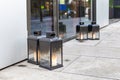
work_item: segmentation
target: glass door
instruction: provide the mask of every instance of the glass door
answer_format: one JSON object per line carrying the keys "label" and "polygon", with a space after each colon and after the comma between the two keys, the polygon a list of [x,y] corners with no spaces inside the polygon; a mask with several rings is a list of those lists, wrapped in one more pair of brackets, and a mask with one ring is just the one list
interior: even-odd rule
{"label": "glass door", "polygon": [[[76,32],[75,33],[76,29],[76,25],[78,25],[80,21],[84,22],[86,24],[90,24],[90,23],[93,19],[95,22],[95,18],[94,20],[93,17],[96,9],[91,8],[91,3],[93,8],[94,7],[95,7],[93,3],[93,1],[96,1],[94,0],[30,0],[30,8],[29,12],[31,13],[30,16],[30,20],[29,25],[32,27],[28,28],[28,29],[30,33],[28,34],[34,34],[34,31],[42,31],[42,35],[45,35],[46,31],[55,31],[57,35],[58,36],[64,39],[65,40],[72,39],[70,38],[75,38]],[[29,22],[29,19],[28,20]]]}
{"label": "glass door", "polygon": [[52,31],[53,29],[53,1],[51,0],[31,0],[31,34],[34,34],[35,31],[41,31],[43,36],[44,34],[45,36],[46,31]]}
{"label": "glass door", "polygon": [[80,9],[80,15],[81,21],[85,23],[86,24],[90,24],[91,20],[91,0],[80,0],[80,7],[79,5]]}
{"label": "glass door", "polygon": [[80,21],[84,22],[86,24],[90,24],[91,20],[91,0],[59,0],[59,36],[63,38],[65,40],[67,40],[75,37],[76,33],[75,31],[76,25],[78,25]]}
{"label": "glass door", "polygon": [[76,32],[75,31],[75,27],[78,23],[79,24],[80,19],[79,8],[79,1],[77,0],[60,0],[59,3],[59,36],[63,38],[65,40],[69,39],[70,37],[70,39],[75,36]]}

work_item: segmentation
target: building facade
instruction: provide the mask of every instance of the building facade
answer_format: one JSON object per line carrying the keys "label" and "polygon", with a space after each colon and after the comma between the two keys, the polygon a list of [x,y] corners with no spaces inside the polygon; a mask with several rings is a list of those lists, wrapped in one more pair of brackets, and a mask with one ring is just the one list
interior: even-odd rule
{"label": "building facade", "polygon": [[0,22],[1,20],[0,26],[1,30],[0,28],[0,38],[1,36],[0,43],[0,69],[1,69],[10,65],[18,62],[27,58],[27,17],[26,13],[27,15],[26,1],[24,0],[13,0],[11,1],[7,0],[7,2],[4,0],[0,0],[0,11],[1,9],[0,18]]}
{"label": "building facade", "polygon": [[1,69],[8,66],[18,62],[27,58],[27,36],[33,34],[34,31],[41,30],[43,35],[47,32],[45,31],[55,31],[58,36],[62,36],[60,35],[59,34],[59,28],[62,22],[62,25],[66,26],[66,33],[64,39],[68,39],[74,37],[75,35],[75,26],[81,21],[85,22],[85,24],[90,24],[91,21],[95,21],[102,27],[109,24],[109,9],[108,11],[109,4],[109,0],[61,0],[58,2],[55,0],[15,0],[11,1],[7,0],[7,4],[5,0],[0,0],[0,11],[1,9],[0,18],[1,16],[0,21],[1,21],[0,26],[1,26],[0,33],[1,40],[0,41],[1,45],[0,46],[0,69]]}

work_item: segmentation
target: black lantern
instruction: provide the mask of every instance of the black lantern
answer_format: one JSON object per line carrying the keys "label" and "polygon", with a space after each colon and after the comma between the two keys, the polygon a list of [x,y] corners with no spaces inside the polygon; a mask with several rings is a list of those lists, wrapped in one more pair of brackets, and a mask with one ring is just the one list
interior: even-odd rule
{"label": "black lantern", "polygon": [[50,70],[58,68],[63,66],[63,53],[62,44],[62,40],[58,38],[54,37],[56,38],[42,38],[39,40],[40,44],[40,46],[39,47],[41,56],[40,57],[40,62],[39,66],[46,68]]}
{"label": "black lantern", "polygon": [[79,22],[80,25],[84,25],[84,22]]}
{"label": "black lantern", "polygon": [[92,39],[95,40],[99,40],[100,38],[100,29],[99,25],[95,24],[93,24],[92,27]]}
{"label": "black lantern", "polygon": [[95,22],[97,21],[92,21],[91,23],[92,25],[97,23]]}
{"label": "black lantern", "polygon": [[27,40],[28,40],[28,61],[29,63],[38,64],[40,59],[40,53],[38,47],[39,49],[39,39],[43,37],[46,37],[44,36],[38,36],[30,35]]}
{"label": "black lantern", "polygon": [[87,40],[88,38],[88,27],[89,26],[85,25],[81,24],[83,25],[77,25],[76,28],[76,37],[77,35],[76,39],[79,40]]}
{"label": "black lantern", "polygon": [[99,40],[100,36],[100,26],[98,24],[97,25],[95,21],[91,22],[91,23],[88,27],[88,33],[89,37],[88,38],[92,40]]}
{"label": "black lantern", "polygon": [[54,31],[47,31],[46,34],[46,38],[54,38],[56,36]]}

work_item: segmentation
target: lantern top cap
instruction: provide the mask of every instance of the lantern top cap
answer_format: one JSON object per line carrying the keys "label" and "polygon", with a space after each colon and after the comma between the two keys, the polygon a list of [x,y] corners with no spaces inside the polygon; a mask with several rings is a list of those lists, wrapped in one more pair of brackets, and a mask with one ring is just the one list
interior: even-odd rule
{"label": "lantern top cap", "polygon": [[37,36],[33,35],[29,35],[28,38],[29,39],[31,39],[38,40],[38,39],[46,37],[45,35]]}

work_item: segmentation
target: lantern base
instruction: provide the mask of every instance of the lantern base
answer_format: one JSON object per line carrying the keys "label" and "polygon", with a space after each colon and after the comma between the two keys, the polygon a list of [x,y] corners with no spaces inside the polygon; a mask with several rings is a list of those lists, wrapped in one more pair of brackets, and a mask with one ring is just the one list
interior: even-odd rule
{"label": "lantern base", "polygon": [[28,60],[28,63],[31,63],[37,65],[39,64],[38,61],[34,61],[34,59],[32,58]]}
{"label": "lantern base", "polygon": [[57,66],[50,67],[48,66],[39,65],[39,67],[42,67],[49,70],[53,70],[64,66],[60,64],[57,64]]}
{"label": "lantern base", "polygon": [[89,40],[87,39],[80,39],[76,38],[76,40]]}
{"label": "lantern base", "polygon": [[96,38],[92,39],[93,38],[88,38],[88,40],[100,40],[100,38]]}
{"label": "lantern base", "polygon": [[45,61],[41,61],[39,65],[39,67],[41,67],[51,70],[56,69],[62,67],[63,67],[63,65],[58,63],[54,66],[50,66],[50,63],[48,61],[44,60]]}
{"label": "lantern base", "polygon": [[78,37],[76,37],[76,40],[88,40],[88,38],[81,39]]}

